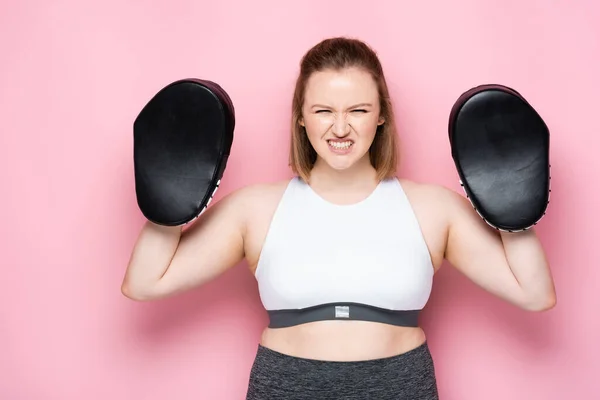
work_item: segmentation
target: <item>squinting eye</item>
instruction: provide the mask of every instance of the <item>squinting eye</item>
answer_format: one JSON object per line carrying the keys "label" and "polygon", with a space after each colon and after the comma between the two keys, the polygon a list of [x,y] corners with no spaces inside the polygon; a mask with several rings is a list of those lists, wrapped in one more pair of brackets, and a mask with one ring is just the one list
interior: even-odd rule
{"label": "squinting eye", "polygon": [[358,110],[353,110],[353,112],[358,112],[365,113],[368,111],[361,109],[356,109]]}
{"label": "squinting eye", "polygon": [[319,113],[325,113],[330,111],[328,110],[319,110],[315,112],[318,114]]}

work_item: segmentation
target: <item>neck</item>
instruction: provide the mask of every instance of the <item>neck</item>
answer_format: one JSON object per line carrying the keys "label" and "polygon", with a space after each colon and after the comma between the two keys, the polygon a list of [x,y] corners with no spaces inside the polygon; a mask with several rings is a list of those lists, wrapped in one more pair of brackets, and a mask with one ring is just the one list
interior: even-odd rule
{"label": "neck", "polygon": [[310,174],[310,184],[314,187],[326,187],[330,189],[360,187],[376,185],[378,183],[376,177],[376,170],[370,163],[368,154],[364,158],[349,168],[342,170],[337,170],[332,168],[325,162],[322,159],[318,158]]}

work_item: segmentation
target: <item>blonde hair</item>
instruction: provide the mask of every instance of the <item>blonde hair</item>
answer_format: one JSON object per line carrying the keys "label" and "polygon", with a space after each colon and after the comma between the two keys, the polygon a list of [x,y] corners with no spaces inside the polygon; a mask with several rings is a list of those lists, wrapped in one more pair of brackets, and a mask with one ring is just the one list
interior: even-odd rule
{"label": "blonde hair", "polygon": [[357,67],[367,71],[373,77],[378,89],[381,115],[385,122],[378,126],[374,140],[369,150],[369,158],[372,165],[377,170],[377,178],[381,180],[393,177],[396,173],[397,164],[399,159],[397,133],[391,99],[381,64],[375,52],[365,43],[360,40],[342,37],[324,39],[308,51],[300,61],[300,72],[296,82],[292,105],[291,136],[291,144],[289,162],[292,171],[307,182],[317,157],[316,152],[309,141],[304,127],[300,125],[307,81],[313,73],[325,70],[341,70],[346,68]]}

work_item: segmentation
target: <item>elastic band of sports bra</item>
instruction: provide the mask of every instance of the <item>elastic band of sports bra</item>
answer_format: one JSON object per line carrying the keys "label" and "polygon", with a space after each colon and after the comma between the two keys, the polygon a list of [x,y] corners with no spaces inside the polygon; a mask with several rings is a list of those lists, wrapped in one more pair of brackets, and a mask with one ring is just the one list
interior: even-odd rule
{"label": "elastic band of sports bra", "polygon": [[414,327],[418,327],[418,318],[420,310],[391,310],[363,304],[350,302],[343,303],[330,303],[299,309],[267,310],[270,320],[269,328],[279,328],[288,327],[305,323],[328,320],[357,320],[384,323],[397,326]]}

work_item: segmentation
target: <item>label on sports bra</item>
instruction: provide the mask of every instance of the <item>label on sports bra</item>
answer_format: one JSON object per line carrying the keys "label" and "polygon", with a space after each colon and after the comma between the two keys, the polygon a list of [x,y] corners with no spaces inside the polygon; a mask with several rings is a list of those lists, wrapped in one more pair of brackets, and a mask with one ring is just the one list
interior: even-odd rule
{"label": "label on sports bra", "polygon": [[349,306],[336,306],[335,309],[335,317],[338,318],[349,318]]}

